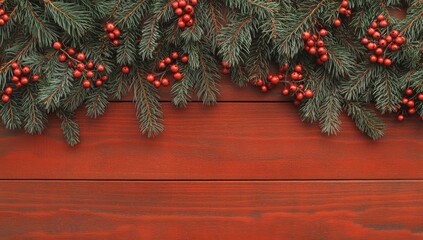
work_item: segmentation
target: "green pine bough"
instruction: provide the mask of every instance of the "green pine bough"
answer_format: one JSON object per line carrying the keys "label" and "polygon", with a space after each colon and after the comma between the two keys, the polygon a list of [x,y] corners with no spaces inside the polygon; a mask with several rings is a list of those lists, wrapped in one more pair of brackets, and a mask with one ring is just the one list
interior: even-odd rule
{"label": "green pine bough", "polygon": [[[132,90],[141,132],[149,137],[155,136],[163,131],[162,111],[157,88],[170,86],[175,107],[186,107],[194,93],[207,105],[214,105],[219,92],[218,85],[221,74],[230,74],[233,83],[240,86],[250,84],[258,87],[264,92],[275,93],[275,89],[292,97],[304,121],[319,123],[323,133],[336,134],[341,128],[340,114],[345,113],[355,122],[359,130],[376,140],[383,136],[384,125],[378,117],[375,109],[381,113],[396,113],[399,121],[410,115],[423,116],[423,0],[357,0],[353,1],[317,0],[123,0],[73,0],[51,1],[7,0],[0,2],[0,105],[1,121],[7,129],[23,129],[30,134],[41,134],[46,127],[49,114],[56,114],[62,121],[62,129],[66,140],[72,146],[79,143],[79,129],[73,114],[81,106],[85,106],[88,117],[97,118],[104,113],[110,100],[123,98]],[[406,12],[405,18],[399,20],[389,13],[391,8],[399,8]]]}

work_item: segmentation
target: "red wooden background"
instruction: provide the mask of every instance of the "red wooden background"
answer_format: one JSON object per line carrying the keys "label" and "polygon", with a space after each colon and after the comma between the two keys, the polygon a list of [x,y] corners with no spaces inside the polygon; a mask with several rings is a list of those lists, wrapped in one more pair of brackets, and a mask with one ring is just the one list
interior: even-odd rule
{"label": "red wooden background", "polygon": [[49,129],[41,136],[26,136],[21,132],[0,130],[0,239],[151,239],[155,240],[172,239],[217,239],[244,240],[271,239],[338,240],[343,239],[402,240],[423,239],[423,142],[421,122],[416,119],[398,123],[391,117],[383,117],[387,125],[386,137],[375,143],[357,131],[352,121],[344,116],[341,134],[335,137],[320,135],[318,126],[301,123],[296,108],[284,100],[275,92],[264,95],[252,88],[238,89],[223,80],[218,105],[209,109],[198,102],[191,103],[188,109],[178,110],[171,106],[168,92],[162,92],[165,117],[165,133],[155,139],[147,139],[140,135],[133,105],[130,101],[112,102],[105,116],[97,120],[87,120],[82,109],[77,117],[81,127],[82,144],[72,149],[63,142],[59,120],[50,118]]}

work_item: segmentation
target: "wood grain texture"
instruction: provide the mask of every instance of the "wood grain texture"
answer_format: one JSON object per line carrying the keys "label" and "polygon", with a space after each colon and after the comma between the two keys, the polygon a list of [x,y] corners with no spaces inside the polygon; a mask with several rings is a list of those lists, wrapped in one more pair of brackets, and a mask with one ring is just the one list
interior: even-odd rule
{"label": "wood grain texture", "polygon": [[296,108],[287,103],[220,103],[214,107],[208,108],[199,103],[191,104],[188,109],[177,110],[169,104],[164,104],[165,120],[165,132],[155,139],[148,139],[140,135],[133,104],[129,103],[112,103],[105,116],[97,120],[88,120],[83,116],[84,112],[79,112],[78,117],[81,129],[82,143],[75,148],[68,147],[63,140],[58,121],[52,118],[48,129],[43,136],[29,136],[13,131],[0,130],[0,179],[165,179],[169,180],[190,179],[423,179],[423,145],[422,124],[418,119],[408,119],[403,123],[396,122],[393,117],[384,117],[387,124],[386,137],[378,142],[370,140],[358,131],[350,119],[343,118],[342,132],[338,136],[328,137],[321,134],[318,126],[301,123]]}
{"label": "wood grain texture", "polygon": [[81,240],[112,239],[185,240],[189,239],[214,240],[262,240],[282,239],[303,240],[412,240],[423,239],[423,181],[389,182],[380,181],[375,182],[205,182],[55,182],[0,182],[0,239],[16,240],[27,239],[77,239]]}

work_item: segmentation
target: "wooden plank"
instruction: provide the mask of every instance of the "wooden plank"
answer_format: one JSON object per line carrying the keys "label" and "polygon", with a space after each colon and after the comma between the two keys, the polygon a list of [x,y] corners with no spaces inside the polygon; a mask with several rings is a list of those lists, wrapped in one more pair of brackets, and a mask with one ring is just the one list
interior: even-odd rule
{"label": "wooden plank", "polygon": [[171,239],[232,240],[288,239],[327,240],[354,239],[369,240],[412,240],[423,239],[423,182],[419,181],[402,182],[388,181],[368,182],[364,181],[352,182],[56,182],[0,182],[0,239],[38,239],[42,240],[73,239],[87,240],[102,239],[132,239],[155,240]]}
{"label": "wooden plank", "polygon": [[350,119],[343,118],[342,132],[338,136],[328,137],[321,134],[318,126],[301,123],[296,108],[288,103],[220,103],[214,107],[205,107],[199,103],[193,104],[187,109],[177,110],[169,104],[164,104],[165,120],[165,133],[154,139],[148,139],[139,133],[138,123],[135,118],[133,103],[112,103],[105,116],[96,120],[86,119],[82,110],[78,115],[81,131],[82,143],[74,149],[70,147],[63,141],[59,121],[52,119],[49,124],[49,129],[41,136],[27,136],[20,132],[0,130],[0,179],[196,179],[423,179],[423,141],[421,120],[409,119],[402,123],[395,122],[394,117],[384,117],[387,124],[386,138],[374,143],[358,131]]}

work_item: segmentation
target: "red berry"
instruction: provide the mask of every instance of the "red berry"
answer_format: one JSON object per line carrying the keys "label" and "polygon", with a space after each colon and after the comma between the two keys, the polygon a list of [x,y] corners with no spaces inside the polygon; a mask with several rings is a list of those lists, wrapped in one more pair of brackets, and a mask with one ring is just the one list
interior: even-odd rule
{"label": "red berry", "polygon": [[296,72],[301,73],[302,71],[302,66],[300,65],[296,65],[294,69],[295,71]]}
{"label": "red berry", "polygon": [[308,32],[303,32],[302,35],[302,39],[304,40],[308,40],[311,36],[312,35]]}
{"label": "red berry", "polygon": [[13,89],[11,87],[7,87],[5,90],[5,94],[10,95],[13,93]]}
{"label": "red berry", "polygon": [[185,12],[190,13],[194,10],[193,9],[192,5],[188,5],[184,8]]}
{"label": "red berry", "polygon": [[389,49],[392,51],[398,51],[399,47],[397,44],[393,44],[389,46]]}
{"label": "red berry", "polygon": [[4,15],[5,14],[5,10],[4,9],[0,9],[0,15]]}
{"label": "red berry", "polygon": [[387,57],[384,61],[384,65],[388,67],[392,65],[392,60],[388,58]]}
{"label": "red berry", "polygon": [[146,78],[148,82],[152,83],[153,81],[154,83],[155,78],[153,74],[148,74]]}
{"label": "red berry", "polygon": [[94,78],[94,72],[92,71],[87,71],[86,76],[86,77],[92,79],[90,78]]}
{"label": "red berry", "polygon": [[19,67],[18,63],[14,62],[11,64],[11,68],[13,69],[17,69]]}
{"label": "red berry", "polygon": [[317,51],[319,55],[323,55],[327,53],[326,49],[323,47],[318,48],[318,51]]}
{"label": "red berry", "polygon": [[379,46],[384,47],[388,46],[387,45],[387,41],[385,39],[381,39],[380,41],[379,39]]}
{"label": "red berry", "polygon": [[117,40],[113,40],[112,43],[113,45],[117,47],[118,45],[119,47],[119,40],[115,39]]}
{"label": "red berry", "polygon": [[187,22],[191,20],[191,16],[189,14],[185,14],[185,16],[184,14],[182,18],[183,20],[183,21]]}
{"label": "red berry", "polygon": [[181,21],[178,21],[178,27],[181,29],[185,28],[186,26],[185,22]]}
{"label": "red berry", "polygon": [[181,58],[181,62],[184,63],[188,63],[189,59],[188,56],[184,56]]}
{"label": "red berry", "polygon": [[37,75],[33,75],[32,78],[33,83],[34,82],[38,82],[40,77]]}
{"label": "red berry", "polygon": [[291,85],[290,88],[290,92],[296,92],[297,91],[297,87],[295,85]]}
{"label": "red berry", "polygon": [[162,61],[161,61],[158,66],[158,68],[162,70],[166,68],[166,63]]}
{"label": "red berry", "polygon": [[379,57],[378,60],[379,65],[380,64],[384,64],[384,58],[383,57]]}
{"label": "red berry", "polygon": [[315,55],[317,51],[315,47],[312,47],[308,50],[309,54],[314,55]]}
{"label": "red berry", "polygon": [[177,73],[179,71],[179,67],[176,65],[172,65],[170,68],[171,72],[173,73]]}
{"label": "red berry", "polygon": [[72,56],[76,53],[74,49],[73,48],[69,48],[67,51],[67,53],[71,56]]}
{"label": "red berry", "polygon": [[345,8],[349,7],[348,6],[348,1],[344,0],[341,2],[341,6]]}
{"label": "red berry", "polygon": [[178,72],[179,73],[175,73],[173,76],[174,79],[178,81],[182,80],[183,76],[182,74]]}
{"label": "red berry", "polygon": [[56,42],[53,44],[53,48],[56,50],[60,50],[62,47],[61,43],[60,42]]}
{"label": "red berry", "polygon": [[5,21],[2,19],[0,19],[0,26],[4,26],[5,25]]}
{"label": "red berry", "polygon": [[327,54],[325,54],[321,56],[320,59],[322,62],[326,62],[330,59],[329,58]]}
{"label": "red berry", "polygon": [[263,80],[259,79],[259,81],[258,79],[255,85],[259,87],[263,86],[264,84]]}
{"label": "red berry", "polygon": [[130,71],[129,67],[125,66],[123,66],[122,69],[122,73],[125,74],[129,74],[130,72]]}
{"label": "red berry", "polygon": [[299,80],[299,74],[297,72],[293,72],[291,75],[291,79],[295,81],[295,80]]}
{"label": "red berry", "polygon": [[177,52],[173,52],[171,55],[172,58],[176,60],[177,59],[179,58],[179,54]]}
{"label": "red berry", "polygon": [[402,101],[402,102],[405,106],[408,102],[410,100],[407,98],[403,98]]}
{"label": "red berry", "polygon": [[366,38],[362,38],[361,42],[363,45],[367,45],[369,42],[370,41]]}
{"label": "red berry", "polygon": [[88,62],[86,66],[88,70],[89,69],[92,69],[94,66],[93,62]]}
{"label": "red berry", "polygon": [[312,98],[313,96],[313,91],[309,90],[307,90],[304,92],[304,96],[308,99]]}
{"label": "red berry", "polygon": [[97,79],[95,83],[95,84],[97,87],[101,87],[103,83],[104,82],[99,79]]}
{"label": "red berry", "polygon": [[391,30],[390,36],[393,38],[397,38],[399,36],[399,32],[397,30],[393,30],[392,32]]}
{"label": "red berry", "polygon": [[108,76],[102,76],[101,81],[106,82],[108,80]]}
{"label": "red berry", "polygon": [[400,46],[404,43],[404,39],[402,37],[398,37],[396,38],[395,39],[395,43]]}
{"label": "red berry", "polygon": [[14,75],[18,77],[21,76],[22,72],[20,69],[15,69],[13,72]]}
{"label": "red berry", "polygon": [[261,89],[262,92],[265,93],[269,90],[268,89],[267,86],[262,86]]}
{"label": "red berry", "polygon": [[161,86],[161,82],[159,80],[155,80],[153,83],[153,84],[155,88],[159,88]]}
{"label": "red berry", "polygon": [[20,79],[20,83],[23,85],[28,85],[29,81],[29,79],[25,77],[23,77]]}
{"label": "red berry", "polygon": [[410,89],[406,89],[405,94],[409,96],[410,96],[415,92],[413,90],[409,88]]}
{"label": "red berry", "polygon": [[91,87],[91,82],[88,80],[84,80],[83,83],[83,88],[87,89]]}
{"label": "red berry", "polygon": [[119,29],[115,29],[113,32],[113,33],[117,39],[118,38],[121,36],[121,33]]}
{"label": "red berry", "polygon": [[22,73],[25,74],[29,74],[30,72],[30,68],[26,66],[22,68]]}
{"label": "red berry", "polygon": [[400,114],[399,116],[398,114],[397,120],[399,121],[403,121],[404,119],[404,115]]}
{"label": "red berry", "polygon": [[166,58],[165,58],[164,62],[167,64],[171,64],[172,63],[172,59],[168,57]]}
{"label": "red berry", "polygon": [[367,45],[367,49],[370,50],[375,50],[377,47],[377,45],[371,42]]}
{"label": "red berry", "polygon": [[2,102],[4,103],[8,103],[10,101],[10,97],[8,95],[4,94],[3,96],[2,94]]}
{"label": "red berry", "polygon": [[297,100],[301,101],[304,97],[304,94],[302,93],[298,93],[296,96],[296,100]]}
{"label": "red berry", "polygon": [[340,27],[341,25],[341,20],[337,19],[335,19],[334,22],[334,26],[336,27]]}
{"label": "red berry", "polygon": [[74,70],[73,75],[74,78],[81,78],[82,76],[82,72],[78,70]]}
{"label": "red berry", "polygon": [[278,76],[273,76],[271,80],[270,80],[272,84],[276,85],[277,84],[278,84],[280,80],[279,80]]}
{"label": "red berry", "polygon": [[175,9],[175,13],[178,17],[179,16],[183,15],[183,9],[182,8],[179,8]]}
{"label": "red berry", "polygon": [[289,94],[289,90],[287,89],[283,89],[281,93],[283,96],[288,96]]}
{"label": "red berry", "polygon": [[315,41],[314,41],[311,39],[310,38],[307,42],[307,46],[312,47],[315,45]]}
{"label": "red berry", "polygon": [[375,50],[375,54],[378,55],[382,55],[383,53],[383,49],[382,48],[378,48]]}
{"label": "red berry", "polygon": [[377,40],[378,39],[382,36],[381,35],[379,32],[375,32],[372,36],[373,38]]}
{"label": "red berry", "polygon": [[84,59],[86,58],[84,53],[79,53],[77,56],[77,60],[82,61],[86,60]]}
{"label": "red berry", "polygon": [[77,65],[77,69],[80,71],[84,71],[85,69],[85,65],[82,63],[78,63]]}
{"label": "red berry", "polygon": [[323,47],[324,45],[324,41],[320,40],[317,41],[317,46],[319,47]]}
{"label": "red berry", "polygon": [[179,6],[179,7],[183,8],[187,6],[187,2],[184,0],[179,0],[178,4]]}
{"label": "red berry", "polygon": [[108,36],[108,38],[112,40],[116,38],[117,37],[113,34],[115,33],[109,33]]}
{"label": "red berry", "polygon": [[377,31],[373,28],[369,28],[367,31],[367,33],[370,35],[372,35]]}
{"label": "red berry", "polygon": [[385,37],[385,39],[387,43],[391,43],[393,40],[392,36],[389,35]]}
{"label": "red berry", "polygon": [[18,89],[22,87],[22,86],[21,82],[17,82],[15,85],[16,88]]}
{"label": "red berry", "polygon": [[381,14],[377,16],[377,20],[380,21],[384,20],[384,16]]}
{"label": "red berry", "polygon": [[326,29],[321,29],[319,32],[320,36],[324,37],[328,35],[326,34],[328,33]]}
{"label": "red berry", "polygon": [[378,27],[379,26],[378,23],[374,22],[371,23],[371,28],[375,28],[374,29]]}
{"label": "red berry", "polygon": [[13,76],[12,78],[12,82],[15,83],[16,83],[20,81],[20,78],[16,76]]}
{"label": "red berry", "polygon": [[408,110],[408,114],[413,115],[416,113],[416,109],[415,108],[411,108],[409,109]]}
{"label": "red berry", "polygon": [[409,108],[413,108],[415,106],[415,102],[413,100],[409,100],[407,103],[407,105]]}
{"label": "red berry", "polygon": [[172,3],[172,8],[175,9],[179,8],[179,6],[178,1],[176,1]]}
{"label": "red berry", "polygon": [[370,62],[375,63],[379,60],[378,59],[375,55],[371,55],[370,58]]}
{"label": "red berry", "polygon": [[167,78],[163,78],[161,81],[161,84],[165,87],[167,87],[169,84],[169,80]]}
{"label": "red berry", "polygon": [[339,13],[342,15],[346,15],[347,13],[347,9],[344,7],[342,7],[339,9]]}
{"label": "red berry", "polygon": [[418,99],[419,101],[423,101],[423,93],[422,93],[418,94],[417,100]]}
{"label": "red berry", "polygon": [[100,64],[100,65],[97,66],[97,71],[99,72],[103,72],[105,70],[104,66]]}
{"label": "red berry", "polygon": [[388,26],[388,22],[386,20],[382,20],[381,22],[380,20],[379,26],[382,28],[386,28]]}
{"label": "red berry", "polygon": [[112,23],[107,23],[106,26],[106,30],[109,32],[113,32],[115,29],[115,25]]}
{"label": "red berry", "polygon": [[190,4],[193,6],[196,6],[198,3],[198,1],[196,0],[190,0]]}

